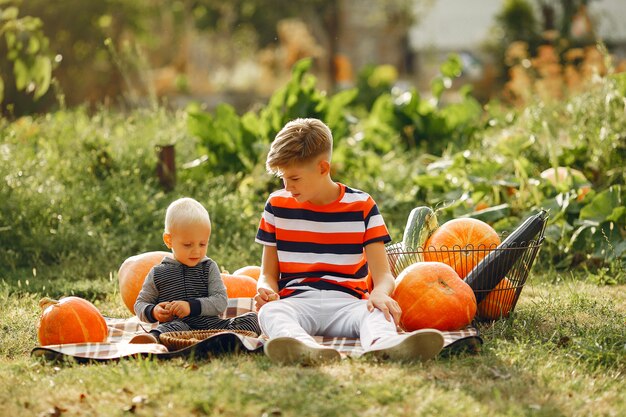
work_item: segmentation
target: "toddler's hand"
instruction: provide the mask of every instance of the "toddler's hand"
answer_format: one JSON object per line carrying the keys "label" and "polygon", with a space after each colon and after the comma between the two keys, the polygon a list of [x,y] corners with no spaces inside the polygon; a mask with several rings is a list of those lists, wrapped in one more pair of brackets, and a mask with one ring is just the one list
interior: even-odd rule
{"label": "toddler's hand", "polygon": [[154,317],[159,323],[168,322],[172,320],[172,315],[169,310],[170,302],[162,302],[157,304],[153,310],[152,313]]}
{"label": "toddler's hand", "polygon": [[269,302],[278,300],[281,297],[277,293],[270,289],[264,288],[259,288],[257,293],[254,298],[255,302],[255,306],[258,311],[263,305]]}
{"label": "toddler's hand", "polygon": [[174,317],[181,318],[187,317],[190,313],[190,306],[189,302],[185,301],[177,300],[179,301],[174,301],[170,302],[169,306],[169,310],[170,314]]}

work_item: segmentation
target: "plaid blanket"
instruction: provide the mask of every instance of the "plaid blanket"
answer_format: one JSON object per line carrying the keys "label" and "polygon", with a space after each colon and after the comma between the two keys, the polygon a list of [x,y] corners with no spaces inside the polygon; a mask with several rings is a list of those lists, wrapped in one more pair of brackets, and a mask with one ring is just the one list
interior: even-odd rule
{"label": "plaid blanket", "polygon": [[[186,348],[171,352],[162,344],[129,344],[128,342],[133,336],[150,330],[158,324],[141,322],[135,317],[131,318],[105,318],[109,329],[108,340],[102,343],[86,343],[38,346],[31,351],[31,355],[49,360],[72,359],[82,362],[87,361],[106,361],[129,357],[145,357],[163,359],[178,357],[197,359],[211,358],[226,353],[260,353],[266,340],[264,336],[257,338],[245,336],[231,332],[219,333]],[[461,330],[444,332],[444,354],[462,350],[473,352],[477,351],[482,343],[478,330],[473,325]],[[316,336],[317,342],[337,349],[343,357],[357,357],[365,353],[358,339]],[[232,317],[254,310],[254,301],[249,298],[229,299],[228,307],[222,317]]]}

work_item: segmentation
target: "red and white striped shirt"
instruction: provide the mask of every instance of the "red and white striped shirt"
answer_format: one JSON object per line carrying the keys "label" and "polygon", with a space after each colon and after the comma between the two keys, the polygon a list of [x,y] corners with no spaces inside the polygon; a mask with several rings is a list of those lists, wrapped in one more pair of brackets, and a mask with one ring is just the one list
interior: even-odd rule
{"label": "red and white striped shirt", "polygon": [[257,242],[265,245],[277,247],[280,274],[279,281],[279,295],[284,298],[306,290],[336,290],[345,292],[359,298],[367,298],[367,285],[368,267],[364,249],[368,244],[379,241],[386,243],[391,240],[384,222],[375,202],[367,193],[340,184],[340,195],[337,200],[327,205],[319,206],[306,202],[301,204],[284,189],[271,194],[267,201],[256,237]]}

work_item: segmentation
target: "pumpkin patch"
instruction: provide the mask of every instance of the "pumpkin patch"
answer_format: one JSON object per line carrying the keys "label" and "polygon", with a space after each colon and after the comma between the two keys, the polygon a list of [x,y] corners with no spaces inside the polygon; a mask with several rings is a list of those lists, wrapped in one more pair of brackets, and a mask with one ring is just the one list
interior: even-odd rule
{"label": "pumpkin patch", "polygon": [[462,280],[488,252],[499,245],[501,241],[496,231],[489,225],[483,221],[471,218],[459,218],[448,221],[435,230],[426,242],[423,260],[433,262],[442,262],[452,267]]}
{"label": "pumpkin patch", "polygon": [[393,296],[402,309],[400,324],[407,332],[427,328],[433,328],[444,331],[460,329],[471,323],[476,313],[476,298],[471,288],[458,275],[450,266],[440,262],[417,262],[404,269],[396,279],[396,286]]}
{"label": "pumpkin patch", "polygon": [[41,345],[66,344],[70,343],[101,342],[106,341],[108,334],[108,327],[103,317],[99,311],[90,301],[74,296],[62,298],[58,301],[47,298],[40,300],[39,304],[43,311],[40,319],[38,331],[38,338]]}

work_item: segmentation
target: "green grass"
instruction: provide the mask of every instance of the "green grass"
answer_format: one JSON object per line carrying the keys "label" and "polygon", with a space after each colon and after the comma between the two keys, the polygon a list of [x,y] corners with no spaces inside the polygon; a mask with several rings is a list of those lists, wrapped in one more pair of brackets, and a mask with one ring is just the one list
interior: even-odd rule
{"label": "green grass", "polygon": [[[5,284],[0,291],[0,377],[5,387],[0,393],[4,416],[40,415],[57,407],[63,415],[139,415],[281,416],[444,415],[482,416],[487,415],[525,416],[529,415],[550,416],[623,415],[626,411],[623,381],[626,370],[626,290],[624,286],[600,287],[571,278],[554,281],[549,275],[537,275],[525,288],[513,316],[507,320],[480,326],[485,343],[480,353],[455,355],[423,364],[376,363],[358,359],[320,367],[276,366],[262,355],[230,356],[201,362],[132,360],[103,364],[48,363],[30,357],[30,351],[37,343],[36,332],[39,292],[13,288]],[[93,289],[82,288],[84,294],[97,294],[93,300],[104,315],[125,317],[129,315],[116,292],[116,284],[103,280],[93,282]]]}

